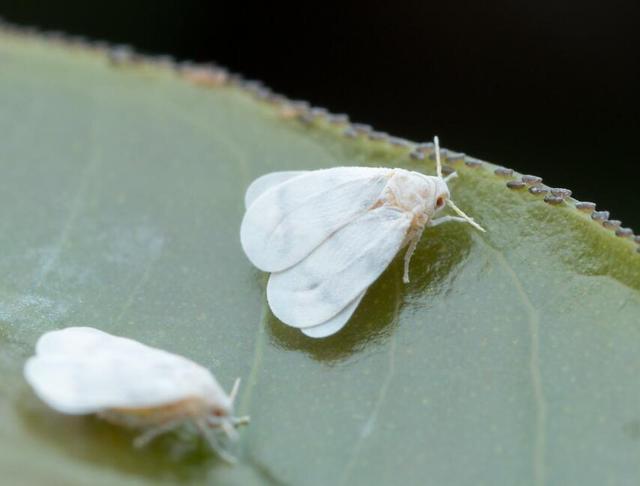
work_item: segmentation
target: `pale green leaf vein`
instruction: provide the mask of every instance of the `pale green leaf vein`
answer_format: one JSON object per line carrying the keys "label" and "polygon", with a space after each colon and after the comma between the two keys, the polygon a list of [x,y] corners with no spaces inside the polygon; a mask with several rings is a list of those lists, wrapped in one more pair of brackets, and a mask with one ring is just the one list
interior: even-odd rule
{"label": "pale green leaf vein", "polygon": [[68,242],[73,229],[76,223],[86,197],[89,182],[94,174],[100,162],[100,156],[95,141],[95,128],[92,133],[90,146],[92,150],[91,154],[82,174],[79,185],[71,205],[68,215],[63,225],[58,238],[48,256],[38,272],[33,285],[33,290],[40,288],[44,283],[51,272],[59,260],[61,254]]}
{"label": "pale green leaf vein", "polygon": [[113,325],[114,329],[122,320],[132,305],[142,289],[145,287],[152,273],[152,271],[156,263],[160,259],[162,252],[162,247],[158,255],[149,259],[139,280],[129,295],[120,312],[114,321]]}
{"label": "pale green leaf vein", "polygon": [[[344,469],[341,480],[341,484],[347,484],[352,471],[360,456],[365,441],[372,433],[378,416],[389,389],[391,383],[395,374],[395,368],[396,352],[397,344],[394,332],[390,339],[388,355],[388,369],[379,389],[378,394],[370,413],[361,430],[357,440],[352,450],[351,456]],[[398,320],[401,301],[401,287],[403,284],[396,278],[396,303],[393,320],[395,324]]]}
{"label": "pale green leaf vein", "polygon": [[545,463],[546,447],[547,406],[543,388],[540,361],[540,321],[538,313],[527,293],[522,282],[502,252],[485,243],[482,239],[478,238],[486,248],[490,249],[501,266],[510,277],[527,313],[528,324],[531,344],[530,345],[529,368],[532,384],[536,416],[535,421],[535,432],[532,461],[533,465],[534,485],[539,486],[545,485],[546,467]]}
{"label": "pale green leaf vein", "polygon": [[261,311],[261,316],[255,339],[253,361],[247,381],[245,390],[240,401],[238,410],[240,415],[249,413],[253,390],[256,386],[263,359],[266,336],[266,326],[269,313],[266,301]]}

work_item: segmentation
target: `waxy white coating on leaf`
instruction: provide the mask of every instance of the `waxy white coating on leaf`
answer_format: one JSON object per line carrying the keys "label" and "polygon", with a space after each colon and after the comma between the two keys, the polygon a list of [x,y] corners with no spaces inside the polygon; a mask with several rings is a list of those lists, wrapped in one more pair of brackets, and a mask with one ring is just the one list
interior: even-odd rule
{"label": "waxy white coating on leaf", "polygon": [[219,428],[233,438],[236,426],[246,421],[233,417],[233,402],[238,389],[236,384],[230,396],[223,390],[209,370],[183,357],[122,337],[117,337],[90,327],[72,327],[46,333],[36,343],[36,355],[27,361],[24,368],[25,378],[40,398],[52,408],[64,414],[79,415],[95,413],[108,420],[128,426],[150,429],[139,440],[140,446],[159,433],[187,422],[193,422],[212,442],[212,446],[225,457],[215,439],[207,434],[208,428]]}
{"label": "waxy white coating on leaf", "polygon": [[[404,282],[408,282],[408,268],[411,256],[425,228],[450,221],[466,222],[485,231],[451,202],[447,182],[454,174],[442,179],[439,156],[437,156],[438,176],[427,176],[418,172],[387,168],[342,167],[312,171],[294,171],[270,173],[258,178],[249,186],[245,198],[246,211],[241,228],[242,247],[253,264],[263,271],[272,272],[267,287],[267,299],[272,312],[284,323],[302,330],[305,335],[316,338],[326,337],[339,331],[352,316],[370,285],[378,278],[402,248],[406,246]],[[433,217],[448,204],[459,216]]]}

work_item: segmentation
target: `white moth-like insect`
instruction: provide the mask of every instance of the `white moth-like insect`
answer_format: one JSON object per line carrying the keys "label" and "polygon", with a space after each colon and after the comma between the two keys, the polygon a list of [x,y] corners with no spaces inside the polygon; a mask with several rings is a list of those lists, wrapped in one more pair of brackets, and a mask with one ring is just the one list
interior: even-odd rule
{"label": "white moth-like insect", "polygon": [[[401,249],[408,246],[404,260],[404,283],[408,282],[410,259],[425,228],[452,221],[468,223],[480,230],[485,231],[451,201],[447,183],[456,173],[442,177],[438,140],[435,136],[437,176],[430,176],[397,168],[338,167],[324,170],[275,172],[259,177],[247,189],[245,197],[246,212],[241,227],[241,243],[246,254],[253,264],[262,271],[271,272],[267,287],[267,299],[273,314],[286,324],[300,329],[305,335],[315,338],[327,337],[342,329],[358,306],[368,288],[381,274]],[[458,215],[434,216],[447,205]]]}
{"label": "white moth-like insect", "polygon": [[48,332],[41,336],[36,345],[36,354],[27,361],[24,368],[25,378],[42,400],[58,412],[73,415],[97,414],[101,418],[116,424],[144,430],[133,443],[140,448],[159,435],[187,423],[193,423],[211,446],[223,459],[233,462],[234,458],[225,450],[215,431],[222,430],[230,440],[237,437],[236,426],[248,423],[248,417],[237,418],[233,416],[233,406],[239,387],[239,378],[235,383],[230,395],[226,394],[209,370],[183,357],[145,345],[130,339],[116,336],[88,327],[70,327],[66,329]]}

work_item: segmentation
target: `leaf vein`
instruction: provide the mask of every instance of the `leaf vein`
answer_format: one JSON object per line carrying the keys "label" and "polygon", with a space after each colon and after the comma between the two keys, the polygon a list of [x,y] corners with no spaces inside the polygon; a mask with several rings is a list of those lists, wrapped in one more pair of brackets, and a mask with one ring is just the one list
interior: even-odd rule
{"label": "leaf vein", "polygon": [[529,365],[536,416],[535,434],[532,461],[533,465],[534,485],[541,486],[545,485],[546,467],[545,463],[546,447],[547,405],[543,388],[540,361],[540,322],[539,315],[529,296],[522,282],[502,252],[485,243],[482,239],[478,239],[495,254],[499,263],[509,275],[527,313],[529,332],[531,343],[530,348]]}
{"label": "leaf vein", "polygon": [[[70,210],[53,249],[38,273],[33,286],[33,290],[40,288],[58,261],[63,250],[67,243],[81,211],[81,206],[86,194],[89,180],[99,163],[99,156],[94,150],[84,170]],[[95,143],[91,145],[95,147]]]}
{"label": "leaf vein", "polygon": [[[346,464],[341,479],[341,484],[348,484],[348,480],[353,469],[360,455],[365,439],[371,435],[380,410],[388,392],[391,383],[395,374],[395,363],[397,343],[394,333],[390,339],[388,358],[388,370],[382,382],[376,399],[369,415],[362,428],[354,446],[353,451],[349,460]],[[397,282],[396,287],[396,305],[394,311],[393,322],[397,322],[399,318],[399,312],[401,299],[400,292],[401,285]],[[399,278],[395,280],[399,283]]]}
{"label": "leaf vein", "polygon": [[119,324],[126,313],[132,305],[136,297],[149,280],[154,266],[161,256],[162,248],[156,257],[149,259],[142,275],[138,282],[130,293],[120,312],[115,320],[113,325],[114,327]]}

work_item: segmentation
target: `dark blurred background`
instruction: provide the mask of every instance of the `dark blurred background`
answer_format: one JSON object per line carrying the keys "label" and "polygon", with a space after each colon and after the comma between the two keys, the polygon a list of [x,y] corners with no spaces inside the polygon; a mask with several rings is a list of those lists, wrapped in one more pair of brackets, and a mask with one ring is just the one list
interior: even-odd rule
{"label": "dark blurred background", "polygon": [[612,217],[640,231],[639,164],[640,7],[637,1],[600,0],[566,1],[449,1],[407,0],[330,3],[324,2],[299,2],[297,7],[285,7],[277,3],[170,1],[64,1],[0,0],[0,15],[13,22],[128,44],[147,52],[172,54],[181,59],[215,61],[252,79],[260,79],[276,91],[339,112],[348,113],[354,121],[364,122],[392,134],[426,142],[438,133],[446,147],[543,177],[549,185],[571,188],[578,199],[596,201],[600,209],[609,209]]}

